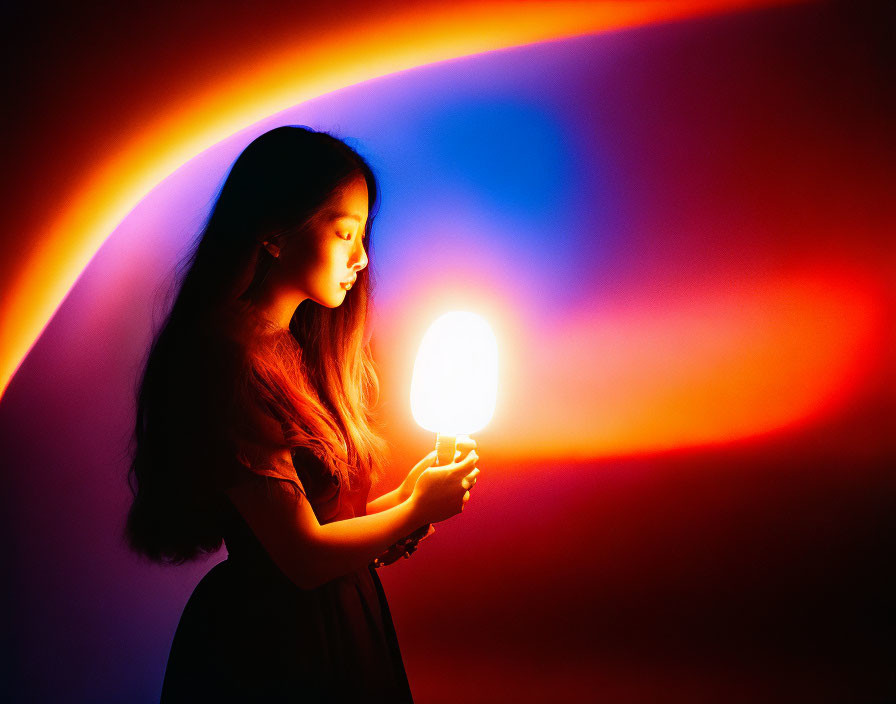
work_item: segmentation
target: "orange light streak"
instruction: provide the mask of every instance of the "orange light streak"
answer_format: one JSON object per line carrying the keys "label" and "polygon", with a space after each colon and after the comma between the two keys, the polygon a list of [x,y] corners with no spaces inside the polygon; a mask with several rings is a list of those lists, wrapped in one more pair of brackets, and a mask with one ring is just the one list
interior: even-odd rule
{"label": "orange light streak", "polygon": [[587,458],[650,452],[723,443],[786,428],[825,413],[856,391],[861,379],[873,373],[882,346],[877,338],[885,317],[880,300],[871,290],[834,273],[760,282],[753,291],[702,291],[693,297],[619,313],[566,321],[529,348],[525,364],[528,378],[521,398],[509,405],[511,416],[495,424],[495,442],[503,442],[498,426],[528,439],[528,456]]}
{"label": "orange light streak", "polygon": [[152,188],[190,159],[236,132],[278,112],[346,86],[423,65],[502,48],[744,8],[788,4],[785,0],[705,0],[645,2],[492,2],[401,7],[379,20],[322,31],[316,39],[280,51],[273,49],[239,73],[223,76],[216,85],[196,86],[194,101],[161,107],[142,132],[121,134],[115,153],[94,154],[91,164],[60,164],[57,168],[83,172],[80,190],[58,199],[67,206],[40,236],[31,237],[38,244],[22,263],[18,277],[8,283],[0,308],[0,394],[76,280],[107,237]]}
{"label": "orange light streak", "polygon": [[499,342],[499,396],[494,419],[477,439],[493,456],[508,460],[588,460],[719,444],[758,436],[810,421],[832,411],[860,391],[884,364],[886,309],[879,290],[858,275],[817,269],[785,277],[720,282],[674,296],[651,293],[622,310],[583,311],[554,323],[523,323],[517,311],[526,301],[501,300],[501,291],[471,290],[446,302],[422,283],[417,305],[399,320],[382,315],[377,321],[376,336],[391,341],[387,349],[377,350],[383,368],[391,427],[409,427],[405,395],[409,366],[403,347],[412,348],[422,323],[448,308],[468,308],[486,316],[494,327]]}

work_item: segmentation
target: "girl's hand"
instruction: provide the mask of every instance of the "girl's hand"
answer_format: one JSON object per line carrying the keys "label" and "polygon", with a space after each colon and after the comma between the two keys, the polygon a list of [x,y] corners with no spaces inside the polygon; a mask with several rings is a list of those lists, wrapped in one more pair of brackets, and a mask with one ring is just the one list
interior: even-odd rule
{"label": "girl's hand", "polygon": [[414,511],[422,523],[433,523],[445,520],[461,512],[470,495],[469,491],[475,483],[480,472],[475,466],[479,455],[474,451],[470,451],[463,459],[444,466],[429,467],[420,474],[409,501],[413,502]]}
{"label": "girl's hand", "polygon": [[[435,532],[435,527],[429,522],[389,548],[372,562],[377,568],[391,564],[402,557],[409,558],[417,548],[418,544]],[[427,454],[411,471],[401,486],[402,500],[409,498],[420,475],[436,462],[436,453],[434,451]],[[454,464],[458,464],[477,448],[476,441],[467,436],[462,436],[457,440]],[[469,490],[477,482],[478,468],[461,480],[461,486],[466,492],[463,503],[469,498]]]}
{"label": "girl's hand", "polygon": [[417,549],[417,545],[435,532],[435,527],[430,524],[428,524],[418,529],[402,540],[389,547],[384,553],[374,560],[373,565],[378,568],[393,563],[402,557],[409,558],[412,553]]}
{"label": "girl's hand", "polygon": [[[400,496],[402,501],[407,500],[412,494],[418,478],[427,468],[431,467],[436,460],[436,452],[433,450],[417,463],[402,483],[400,489]],[[455,463],[463,460],[470,452],[475,450],[477,446],[477,442],[468,436],[459,436],[456,442]]]}
{"label": "girl's hand", "polygon": [[414,487],[418,478],[422,472],[434,464],[436,460],[436,452],[433,450],[420,460],[410,471],[400,486],[400,497],[401,501],[407,500],[413,492]]}

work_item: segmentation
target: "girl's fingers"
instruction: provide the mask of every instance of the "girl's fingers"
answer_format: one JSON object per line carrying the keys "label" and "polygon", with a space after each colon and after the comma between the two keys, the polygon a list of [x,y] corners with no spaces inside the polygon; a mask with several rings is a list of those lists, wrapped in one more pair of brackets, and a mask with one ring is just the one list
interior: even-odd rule
{"label": "girl's fingers", "polygon": [[480,469],[476,468],[462,479],[461,483],[464,488],[467,489],[471,488],[476,482],[480,473]]}
{"label": "girl's fingers", "polygon": [[468,455],[461,460],[456,463],[456,469],[462,470],[466,473],[467,468],[471,465],[475,465],[476,461],[478,461],[478,455],[475,451],[471,451]]}
{"label": "girl's fingers", "polygon": [[475,450],[477,446],[477,442],[468,436],[462,436],[457,438],[456,445],[455,461],[456,461],[463,457],[471,451]]}

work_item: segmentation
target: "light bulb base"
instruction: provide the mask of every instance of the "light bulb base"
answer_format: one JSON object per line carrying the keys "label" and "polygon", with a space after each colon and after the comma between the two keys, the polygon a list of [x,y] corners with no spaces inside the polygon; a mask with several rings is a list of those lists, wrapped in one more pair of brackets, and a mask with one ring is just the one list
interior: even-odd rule
{"label": "light bulb base", "polygon": [[437,434],[436,445],[436,461],[434,466],[443,466],[453,462],[456,451],[456,436],[441,434]]}

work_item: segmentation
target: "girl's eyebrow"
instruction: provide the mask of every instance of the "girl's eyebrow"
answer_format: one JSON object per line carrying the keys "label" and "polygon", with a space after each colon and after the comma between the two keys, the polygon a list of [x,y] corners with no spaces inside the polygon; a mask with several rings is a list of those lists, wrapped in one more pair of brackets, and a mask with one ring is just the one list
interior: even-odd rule
{"label": "girl's eyebrow", "polygon": [[333,211],[329,211],[334,219],[351,218],[356,220],[360,225],[361,219],[360,215],[352,213]]}

